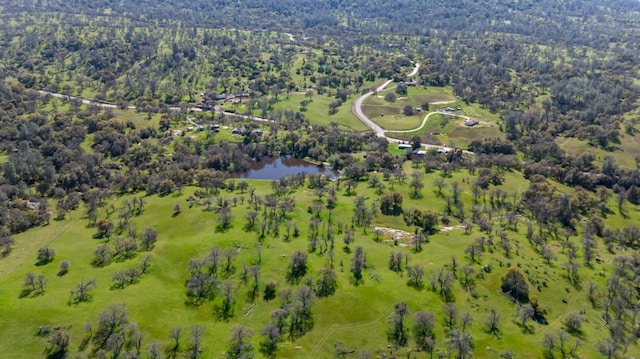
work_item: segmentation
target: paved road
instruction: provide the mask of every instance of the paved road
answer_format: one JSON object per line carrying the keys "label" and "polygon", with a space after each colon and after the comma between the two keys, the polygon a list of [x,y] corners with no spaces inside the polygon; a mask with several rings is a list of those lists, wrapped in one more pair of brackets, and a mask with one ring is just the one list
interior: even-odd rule
{"label": "paved road", "polygon": [[[394,80],[388,80],[373,91],[371,91],[359,97],[353,104],[352,111],[355,116],[368,127],[375,132],[376,136],[385,138],[392,143],[401,143],[407,141],[387,136],[387,133],[407,133],[416,131],[423,128],[430,116],[436,114],[444,114],[467,119],[467,116],[441,112],[430,112],[425,116],[421,125],[417,128],[409,130],[391,131],[386,130],[367,117],[362,110],[362,106],[365,100],[372,95],[385,89]],[[453,149],[453,148],[448,147],[437,144],[427,144],[423,143],[421,147],[430,148],[435,148],[440,150],[449,151]],[[419,70],[420,66],[417,62],[412,72],[408,74],[408,78],[416,75]],[[465,149],[464,154],[474,154],[473,152],[467,151]]]}
{"label": "paved road", "polygon": [[[111,103],[94,101],[81,98],[53,92],[38,90],[37,92],[41,94],[48,95],[58,98],[69,100],[79,101],[84,104],[96,106],[106,108],[119,108],[119,106]],[[219,108],[215,108],[212,112],[228,116],[241,118],[261,122],[273,122],[273,120],[258,117],[239,114],[222,110]],[[203,112],[202,108],[194,107],[186,107],[185,110],[192,112]],[[171,111],[179,111],[183,109],[180,107],[167,107]],[[135,110],[137,108],[134,106],[127,106],[127,109],[131,109]]]}

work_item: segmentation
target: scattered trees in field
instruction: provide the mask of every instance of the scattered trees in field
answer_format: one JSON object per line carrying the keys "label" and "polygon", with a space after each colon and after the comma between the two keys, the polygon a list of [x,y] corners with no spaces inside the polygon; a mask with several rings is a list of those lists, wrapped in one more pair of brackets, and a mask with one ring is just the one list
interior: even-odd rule
{"label": "scattered trees in field", "polygon": [[32,272],[28,272],[25,276],[23,283],[23,287],[19,297],[36,296],[43,295],[46,290],[47,285],[48,281],[44,274],[36,274]]}

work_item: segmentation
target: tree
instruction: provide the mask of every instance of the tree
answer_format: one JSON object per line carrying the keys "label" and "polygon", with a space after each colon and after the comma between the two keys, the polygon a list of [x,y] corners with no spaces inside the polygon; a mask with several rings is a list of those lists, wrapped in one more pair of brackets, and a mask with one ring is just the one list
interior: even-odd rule
{"label": "tree", "polygon": [[111,235],[112,230],[114,225],[112,221],[108,219],[101,219],[97,221],[98,235],[101,238],[109,238]]}
{"label": "tree", "polygon": [[351,262],[351,271],[354,277],[355,283],[356,285],[360,283],[363,277],[362,272],[366,265],[366,256],[364,250],[362,246],[357,246],[355,250],[354,256]]}
{"label": "tree", "polygon": [[157,240],[157,234],[156,230],[150,227],[146,227],[141,236],[140,241],[141,245],[141,249],[145,251],[148,251],[152,249]]}
{"label": "tree", "polygon": [[174,357],[176,353],[180,350],[180,341],[182,334],[182,327],[180,327],[170,328],[168,336],[171,341],[172,345],[168,348],[168,352],[172,354],[171,356]]}
{"label": "tree", "polygon": [[446,186],[446,184],[443,178],[439,177],[434,180],[434,184],[436,187],[438,191],[438,196],[442,197],[443,196],[443,192],[442,191]]}
{"label": "tree", "polygon": [[509,294],[513,299],[522,303],[526,303],[529,298],[528,288],[528,284],[523,273],[516,267],[512,267],[508,269],[506,274],[502,278],[502,285],[501,287],[503,292]]}
{"label": "tree", "polygon": [[540,250],[540,252],[543,258],[547,263],[547,265],[550,265],[550,261],[555,258],[551,246],[547,244],[543,244]]}
{"label": "tree", "polygon": [[99,267],[103,267],[111,263],[114,256],[114,252],[113,251],[108,244],[104,243],[104,244],[99,245],[93,253],[95,257],[91,260],[93,265]]}
{"label": "tree", "polygon": [[517,315],[520,321],[520,324],[526,332],[527,331],[529,330],[527,323],[530,319],[532,319],[535,314],[535,310],[529,305],[523,305],[519,310]]}
{"label": "tree", "polygon": [[402,272],[403,255],[402,252],[391,252],[390,255],[389,265],[389,269],[396,272]]}
{"label": "tree", "polygon": [[411,181],[409,186],[412,189],[411,196],[414,199],[421,198],[420,191],[424,186],[423,182],[424,174],[420,172],[414,171],[411,175]]}
{"label": "tree", "polygon": [[445,322],[447,326],[451,329],[452,328],[456,325],[457,319],[458,314],[459,310],[456,304],[451,302],[449,302],[444,304],[443,309],[443,313],[445,317]]}
{"label": "tree", "polygon": [[51,335],[48,340],[49,346],[46,351],[48,358],[63,358],[67,357],[67,350],[70,343],[70,336],[68,332],[64,330],[59,329],[54,331]]}
{"label": "tree", "polygon": [[302,277],[306,274],[307,270],[307,255],[300,251],[295,251],[290,257],[289,269],[287,279],[289,282],[297,284]]}
{"label": "tree", "polygon": [[391,215],[396,216],[402,214],[402,206],[403,198],[401,194],[397,192],[389,193],[382,196],[380,200],[380,209],[383,215]]}
{"label": "tree", "polygon": [[68,273],[68,272],[70,268],[70,261],[65,259],[61,261],[59,267],[58,276],[63,276]]}
{"label": "tree", "polygon": [[417,289],[422,289],[423,285],[422,277],[424,276],[424,267],[418,264],[417,264],[413,266],[407,266],[407,274],[410,279],[409,280],[409,285],[412,286]]}
{"label": "tree", "polygon": [[235,300],[235,293],[236,289],[235,284],[231,281],[227,281],[223,283],[221,291],[222,297],[222,304],[219,309],[220,309],[220,317],[225,320],[230,319],[233,315]]}
{"label": "tree", "polygon": [[394,311],[389,318],[389,321],[392,326],[391,330],[389,333],[389,339],[395,344],[399,346],[406,346],[408,342],[408,330],[406,327],[404,319],[409,314],[409,310],[405,302],[398,302],[394,304]]}
{"label": "tree", "polygon": [[499,314],[496,309],[492,308],[488,312],[485,322],[490,333],[497,336],[499,332],[500,315]]}
{"label": "tree", "polygon": [[179,215],[182,211],[182,204],[181,206],[180,202],[176,202],[173,207],[173,214],[172,214],[174,217]]}
{"label": "tree", "polygon": [[195,325],[190,328],[190,332],[192,337],[192,340],[189,348],[185,356],[186,358],[191,359],[195,359],[199,358],[203,350],[202,347],[202,338],[205,331],[205,327],[201,325]]}
{"label": "tree", "polygon": [[471,263],[475,263],[477,259],[477,258],[481,253],[481,251],[477,243],[473,242],[468,245],[465,250],[465,253],[468,254],[470,259],[471,259]]}
{"label": "tree", "polygon": [[449,335],[445,341],[453,351],[457,352],[456,358],[460,359],[464,359],[473,349],[473,340],[470,334],[466,332],[462,332],[455,329],[450,329]]}
{"label": "tree", "polygon": [[47,282],[48,282],[46,278],[43,274],[36,275],[36,274],[32,272],[28,272],[25,276],[23,284],[23,288],[20,296],[25,297],[32,294],[35,296],[41,295],[45,293]]}
{"label": "tree", "polygon": [[388,92],[384,97],[384,100],[392,103],[396,101],[396,95],[393,93],[392,92]]}
{"label": "tree", "polygon": [[117,339],[124,337],[124,332],[127,325],[129,323],[128,314],[125,304],[122,303],[114,304],[100,313],[98,317],[98,324],[92,339],[95,350],[106,348],[110,340],[113,347]]}
{"label": "tree", "polygon": [[264,338],[260,344],[260,352],[266,356],[272,358],[276,356],[277,348],[278,343],[281,341],[281,333],[277,325],[271,322],[266,324],[261,333]]}
{"label": "tree", "polygon": [[12,248],[12,247],[15,243],[15,241],[8,233],[4,233],[4,231],[3,230],[1,234],[0,232],[0,257],[3,257],[7,255],[11,252]]}
{"label": "tree", "polygon": [[76,304],[89,301],[91,298],[90,290],[96,287],[96,280],[92,279],[88,281],[83,280],[74,288],[76,289],[71,290],[70,297],[68,304]]}
{"label": "tree", "polygon": [[241,325],[240,325],[233,328],[232,336],[226,353],[226,357],[230,359],[249,359],[254,357],[253,351],[253,347],[251,342],[252,332],[247,328]]}
{"label": "tree", "polygon": [[617,358],[620,350],[620,346],[613,338],[608,338],[603,340],[599,341],[597,345],[599,353],[606,357],[608,359]]}
{"label": "tree", "polygon": [[406,116],[413,116],[414,114],[414,110],[413,106],[409,105],[405,105],[403,108],[403,114]]}
{"label": "tree", "polygon": [[146,353],[148,358],[149,359],[162,359],[162,350],[160,345],[157,341],[153,340],[147,349]]}
{"label": "tree", "polygon": [[335,272],[329,267],[325,267],[319,271],[320,277],[316,283],[316,295],[319,297],[326,297],[331,295],[335,293],[337,286],[337,276]]}
{"label": "tree", "polygon": [[472,314],[468,312],[464,312],[461,316],[461,321],[462,329],[461,327],[462,332],[466,332],[466,330],[471,324],[473,320]]}
{"label": "tree", "polygon": [[44,265],[54,260],[55,255],[55,251],[52,249],[48,247],[43,247],[38,250],[37,260],[38,259],[37,265]]}
{"label": "tree", "polygon": [[268,301],[273,300],[276,296],[276,286],[277,286],[275,282],[270,282],[265,285],[263,296],[263,300]]}
{"label": "tree", "polygon": [[461,283],[464,289],[469,290],[474,287],[474,280],[473,275],[475,271],[472,266],[466,265],[461,268],[462,275],[461,282]]}
{"label": "tree", "polygon": [[581,334],[581,329],[583,322],[587,319],[585,315],[580,312],[576,311],[570,311],[565,317],[564,322],[563,322],[569,333]]}
{"label": "tree", "polygon": [[435,326],[435,317],[433,313],[423,311],[419,311],[414,314],[413,336],[417,346],[421,350],[428,350],[429,346],[428,340],[435,337],[433,330]]}

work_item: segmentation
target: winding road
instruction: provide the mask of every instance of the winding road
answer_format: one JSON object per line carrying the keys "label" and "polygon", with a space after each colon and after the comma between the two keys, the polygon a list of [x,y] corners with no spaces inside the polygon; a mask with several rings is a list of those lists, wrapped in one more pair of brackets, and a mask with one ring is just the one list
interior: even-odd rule
{"label": "winding road", "polygon": [[[426,114],[420,126],[414,129],[406,130],[386,130],[367,117],[362,110],[362,105],[367,98],[376,93],[383,91],[394,80],[388,80],[374,90],[366,93],[355,100],[352,106],[352,111],[355,116],[368,127],[375,132],[376,136],[385,138],[392,143],[402,143],[407,141],[388,136],[387,133],[408,133],[417,131],[423,128],[430,117],[435,114],[440,114],[467,119],[470,117],[455,114],[436,111]],[[120,107],[117,104],[95,101],[73,96],[42,90],[37,90],[38,93],[70,101],[79,101],[84,104],[115,109]],[[225,111],[217,107],[211,112],[227,116],[241,118],[261,122],[273,122],[273,120]],[[184,110],[194,112],[202,112],[203,110],[197,107],[189,107],[183,108],[182,107],[167,107],[171,111],[179,111]],[[427,144],[423,143],[421,147],[428,148],[433,148],[446,151],[455,149],[437,144]],[[415,67],[407,77],[415,76],[418,72],[420,67],[420,63],[415,63]],[[131,109],[135,110],[136,106],[127,106],[127,109]],[[472,152],[464,150],[464,154],[475,154]]]}
{"label": "winding road", "polygon": [[[375,132],[376,136],[386,138],[388,142],[397,143],[402,143],[407,141],[387,136],[387,133],[408,133],[418,131],[424,127],[430,116],[436,114],[447,115],[466,119],[470,118],[467,116],[459,115],[446,112],[441,112],[437,111],[426,114],[420,126],[414,129],[392,131],[386,130],[367,117],[362,110],[362,106],[365,100],[372,95],[382,91],[390,84],[394,81],[392,80],[388,80],[374,90],[366,93],[354,101],[352,107],[352,111],[355,116],[368,127]],[[423,143],[422,147],[429,149],[434,148],[441,150],[448,151],[455,149],[437,144],[427,144]],[[418,72],[420,67],[420,63],[415,63],[415,66],[411,73],[408,74],[408,77],[414,77]],[[468,154],[474,154],[474,152],[463,150],[463,153]]]}

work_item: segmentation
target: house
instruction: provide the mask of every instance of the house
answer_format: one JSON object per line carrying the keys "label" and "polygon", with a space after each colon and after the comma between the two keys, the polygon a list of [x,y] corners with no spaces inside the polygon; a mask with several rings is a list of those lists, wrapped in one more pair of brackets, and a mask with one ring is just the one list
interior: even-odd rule
{"label": "house", "polygon": [[261,136],[263,134],[263,130],[261,129],[256,129],[250,132],[253,134],[257,134],[255,135]]}
{"label": "house", "polygon": [[464,124],[469,127],[471,127],[479,124],[481,122],[477,119],[473,118],[467,118],[466,120],[465,118]]}

